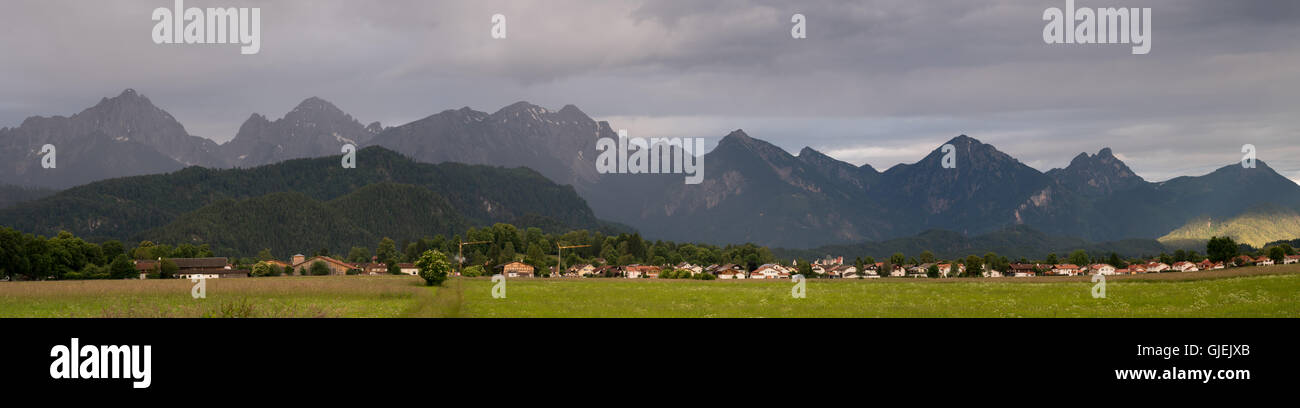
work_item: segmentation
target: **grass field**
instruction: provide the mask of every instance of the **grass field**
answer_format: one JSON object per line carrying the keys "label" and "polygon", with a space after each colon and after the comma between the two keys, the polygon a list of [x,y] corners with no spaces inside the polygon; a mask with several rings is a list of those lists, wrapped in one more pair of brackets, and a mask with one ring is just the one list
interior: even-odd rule
{"label": "grass field", "polygon": [[208,280],[206,299],[192,299],[190,282],[181,280],[118,281],[0,282],[0,317],[1300,317],[1300,264],[1232,270],[1108,277],[1105,299],[1093,299],[1088,277],[1058,278],[826,280],[808,280],[805,299],[792,299],[790,280],[760,281],[633,280],[619,279],[510,279],[506,284],[506,299],[491,298],[492,283],[488,278],[454,279],[441,288],[426,288],[418,278],[397,276],[359,277],[291,277]]}
{"label": "grass field", "polygon": [[205,298],[196,300],[191,294],[192,283],[188,280],[109,280],[30,282],[0,282],[0,317],[376,317],[431,316],[435,291],[422,285],[422,281],[411,277],[386,276],[366,277],[341,276],[337,277],[286,277],[207,280]]}

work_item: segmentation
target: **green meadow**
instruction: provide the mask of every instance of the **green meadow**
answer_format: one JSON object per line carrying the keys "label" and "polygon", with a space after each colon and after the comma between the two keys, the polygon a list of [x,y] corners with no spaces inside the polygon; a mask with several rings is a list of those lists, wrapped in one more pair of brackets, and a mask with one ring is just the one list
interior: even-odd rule
{"label": "green meadow", "polygon": [[437,288],[425,287],[417,277],[394,276],[286,277],[208,280],[204,299],[191,297],[192,284],[187,280],[0,282],[0,317],[1300,317],[1300,265],[1213,271],[1112,277],[1107,280],[1105,298],[1093,298],[1093,283],[1086,277],[1066,278],[926,279],[898,278],[859,280],[807,280],[804,299],[791,297],[791,280],[718,280],[712,281],[649,279],[510,279],[505,282],[505,298],[493,298],[490,278],[456,278]]}
{"label": "green meadow", "polygon": [[602,280],[507,280],[505,298],[492,298],[489,280],[463,280],[449,284],[445,292],[459,291],[462,299],[458,315],[465,317],[1300,317],[1300,275],[1288,274],[1196,280],[1108,280],[1104,298],[1094,298],[1089,281],[1017,282],[1013,279],[966,281],[958,279],[808,280],[804,298],[791,297],[791,281]]}

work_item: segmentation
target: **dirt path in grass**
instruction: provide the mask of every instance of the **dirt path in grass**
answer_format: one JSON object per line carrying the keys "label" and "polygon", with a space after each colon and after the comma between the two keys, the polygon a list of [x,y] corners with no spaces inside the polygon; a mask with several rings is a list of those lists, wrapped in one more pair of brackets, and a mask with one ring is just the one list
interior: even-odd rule
{"label": "dirt path in grass", "polygon": [[460,279],[454,278],[448,280],[440,287],[426,287],[421,290],[414,305],[403,313],[401,317],[426,318],[452,318],[460,316],[460,311],[463,300],[463,291]]}

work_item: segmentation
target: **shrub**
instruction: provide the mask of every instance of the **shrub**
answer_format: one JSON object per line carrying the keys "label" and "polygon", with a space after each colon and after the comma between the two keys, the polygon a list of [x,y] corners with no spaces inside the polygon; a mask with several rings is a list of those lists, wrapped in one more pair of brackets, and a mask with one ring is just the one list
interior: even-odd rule
{"label": "shrub", "polygon": [[179,270],[178,266],[170,259],[163,259],[158,265],[158,269],[160,278],[164,279],[173,278]]}
{"label": "shrub", "polygon": [[478,277],[484,275],[484,270],[482,266],[478,265],[474,265],[464,269],[461,274],[466,277]]}
{"label": "shrub", "polygon": [[326,264],[322,261],[314,261],[310,267],[310,274],[314,276],[324,276],[330,274],[330,270]]}
{"label": "shrub", "polygon": [[[134,277],[139,277],[132,262],[127,259],[125,255],[119,255],[113,259],[109,266],[103,270],[97,270],[94,274],[101,274],[117,279],[124,279]],[[170,260],[165,260],[165,262],[170,262]]]}
{"label": "shrub", "polygon": [[447,279],[447,275],[450,269],[450,265],[446,257],[442,252],[435,250],[428,250],[421,255],[415,264],[419,269],[419,276],[425,280],[427,286],[439,286]]}
{"label": "shrub", "polygon": [[267,262],[259,262],[253,266],[250,271],[252,276],[255,277],[270,276],[273,266]]}

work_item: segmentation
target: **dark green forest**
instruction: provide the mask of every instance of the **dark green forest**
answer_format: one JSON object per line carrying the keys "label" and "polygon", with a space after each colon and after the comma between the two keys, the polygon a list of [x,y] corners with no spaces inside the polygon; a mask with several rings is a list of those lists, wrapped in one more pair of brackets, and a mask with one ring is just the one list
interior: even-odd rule
{"label": "dark green forest", "polygon": [[[578,229],[629,231],[624,227],[598,220],[572,187],[557,185],[528,168],[509,168],[451,163],[424,164],[378,146],[357,151],[357,168],[341,168],[340,156],[292,160],[249,169],[212,169],[192,167],[171,173],[111,179],[76,187],[0,210],[0,225],[51,237],[64,230],[89,240],[136,241],[155,238],[151,233],[162,233],[177,240],[193,243],[218,242],[230,249],[242,250],[252,247],[232,244],[232,227],[211,231],[173,224],[182,218],[213,228],[222,223],[240,223],[224,217],[232,210],[253,209],[267,210],[273,202],[286,207],[275,212],[300,223],[276,222],[241,231],[251,234],[310,235],[320,223],[336,228],[352,225],[363,230],[344,234],[327,244],[352,245],[351,238],[367,238],[379,235],[415,239],[445,231],[460,224],[489,225],[499,222],[539,226],[552,233]],[[401,202],[386,206],[383,201],[394,195],[380,195],[374,199],[354,194],[369,186],[388,183],[420,187],[428,192],[386,186],[368,193],[397,195]],[[300,209],[313,217],[327,215],[323,207],[348,215],[344,221],[290,215]],[[455,210],[443,220],[417,222],[401,217],[413,217]],[[429,201],[427,207],[398,208],[398,204],[411,204],[409,193]],[[286,239],[268,240],[285,246]],[[298,196],[278,195],[263,197],[277,193],[292,193]],[[254,217],[258,214],[245,213],[240,216]]]}

